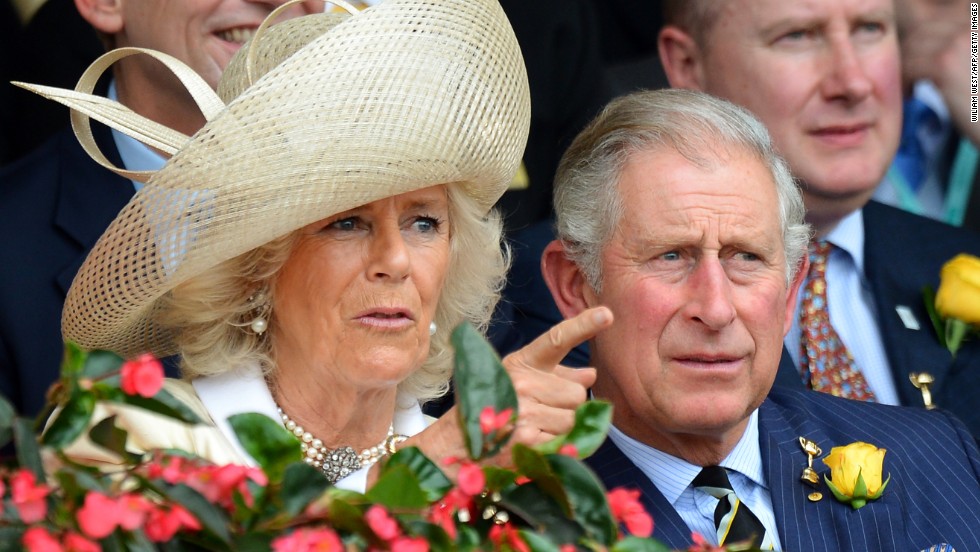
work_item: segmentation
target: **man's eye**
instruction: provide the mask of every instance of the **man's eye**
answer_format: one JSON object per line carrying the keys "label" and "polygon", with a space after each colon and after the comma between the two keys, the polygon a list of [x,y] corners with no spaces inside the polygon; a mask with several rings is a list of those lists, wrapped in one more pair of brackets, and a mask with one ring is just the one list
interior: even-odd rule
{"label": "man's eye", "polygon": [[659,257],[664,260],[673,261],[679,260],[681,258],[679,252],[670,252],[663,254]]}

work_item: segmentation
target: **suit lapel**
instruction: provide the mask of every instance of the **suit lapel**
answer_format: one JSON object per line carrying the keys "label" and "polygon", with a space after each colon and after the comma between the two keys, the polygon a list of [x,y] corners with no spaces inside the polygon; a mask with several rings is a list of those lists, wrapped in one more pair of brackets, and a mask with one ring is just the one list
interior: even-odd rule
{"label": "suit lapel", "polygon": [[[799,436],[816,442],[826,457],[832,447],[848,444],[833,442],[819,424],[800,411],[791,412],[776,405],[767,399],[759,409],[760,445],[764,470],[770,490],[778,532],[783,549],[788,550],[826,551],[851,550],[897,550],[895,541],[902,533],[894,521],[900,519],[890,499],[897,498],[897,494],[885,495],[882,499],[859,510],[854,510],[836,500],[823,482],[816,489],[800,481],[802,470],[807,464],[807,458],[799,443]],[[815,460],[813,466],[822,480],[828,471],[822,461]],[[808,496],[818,489],[823,498],[813,503]],[[881,535],[891,535],[891,541],[881,542]]]}
{"label": "suit lapel", "polygon": [[[56,277],[57,284],[65,294],[79,268],[92,247],[121,209],[135,193],[132,183],[95,163],[81,147],[72,132],[63,133],[59,158],[63,160],[58,173],[58,198],[54,216],[54,225],[78,245],[78,255],[64,266]],[[109,160],[118,167],[122,162],[109,130],[101,125],[92,125],[96,141]]]}
{"label": "suit lapel", "polygon": [[[923,406],[922,393],[912,385],[908,378],[911,372],[927,371],[936,379],[932,389],[941,389],[952,369],[968,365],[976,352],[970,348],[962,349],[955,362],[949,352],[939,343],[924,305],[922,290],[924,286],[938,287],[938,267],[933,274],[923,272],[908,261],[917,255],[908,251],[909,244],[917,241],[903,239],[912,229],[904,228],[905,224],[888,216],[887,208],[872,202],[863,209],[865,238],[865,270],[875,302],[882,339],[902,405]],[[899,306],[908,307],[921,329],[908,328],[896,311]],[[924,263],[930,267],[933,263]]]}
{"label": "suit lapel", "polygon": [[614,445],[608,438],[593,456],[587,459],[587,463],[600,478],[607,489],[623,487],[641,490],[641,502],[654,519],[654,529],[653,536],[673,549],[687,548],[691,543],[691,531],[672,506],[647,476]]}

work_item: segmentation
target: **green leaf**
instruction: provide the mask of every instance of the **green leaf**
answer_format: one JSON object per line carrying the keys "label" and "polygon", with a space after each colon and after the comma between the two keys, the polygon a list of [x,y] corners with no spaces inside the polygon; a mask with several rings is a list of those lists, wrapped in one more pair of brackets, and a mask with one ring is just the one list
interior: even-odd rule
{"label": "green leaf", "polygon": [[573,514],[573,518],[581,524],[589,536],[607,546],[611,545],[619,532],[610,510],[605,491],[595,474],[577,459],[562,455],[551,455],[547,457],[552,470],[563,483]]}
{"label": "green leaf", "polygon": [[452,482],[436,464],[426,456],[416,447],[407,447],[398,451],[388,459],[382,467],[381,474],[383,475],[396,466],[405,466],[412,473],[419,483],[421,490],[426,496],[428,502],[432,503],[444,496],[452,486]]}
{"label": "green leaf", "polygon": [[538,533],[521,528],[518,532],[529,547],[532,552],[560,552],[560,547],[558,543],[547,537]]}
{"label": "green leaf", "polygon": [[851,498],[840,491],[827,475],[824,475],[825,482],[832,493],[838,501],[845,503],[850,503]]}
{"label": "green leaf", "polygon": [[377,481],[365,495],[370,501],[380,504],[392,509],[417,509],[426,507],[430,502],[426,493],[415,474],[405,465],[396,465],[386,470],[384,474],[379,477]]}
{"label": "green leaf", "polygon": [[267,552],[272,549],[271,543],[275,536],[271,534],[253,532],[243,535],[235,540],[230,549],[239,552]]}
{"label": "green leaf", "polygon": [[612,417],[612,405],[606,401],[592,400],[579,405],[576,410],[574,427],[567,435],[558,437],[536,448],[540,451],[546,453],[557,453],[564,444],[571,444],[575,447],[579,457],[584,458],[592,455],[599,447],[604,442],[610,426]]}
{"label": "green leaf", "polygon": [[98,388],[104,400],[126,404],[130,405],[190,424],[202,424],[201,419],[184,403],[177,399],[163,387],[154,397],[148,398],[137,395],[129,395],[118,389],[108,390],[100,385]]}
{"label": "green leaf", "polygon": [[126,449],[126,445],[128,433],[115,425],[116,416],[113,415],[102,420],[89,430],[89,438],[95,443],[123,458],[128,464],[136,464],[143,456],[132,452]]}
{"label": "green leaf", "polygon": [[42,443],[57,449],[61,449],[72,443],[80,436],[88,426],[96,405],[96,398],[92,392],[75,390],[62,409],[56,416],[42,436]]}
{"label": "green leaf", "polygon": [[245,413],[229,416],[228,421],[242,446],[258,463],[272,481],[278,481],[289,463],[302,461],[302,453],[299,440],[287,430],[278,422],[262,414],[254,413]]}
{"label": "green leaf", "polygon": [[6,445],[13,439],[13,425],[16,413],[11,403],[2,395],[0,395],[0,448]]}
{"label": "green leaf", "polygon": [[891,478],[889,474],[887,479],[882,483],[877,492],[867,498],[874,500],[878,499],[883,493]]}
{"label": "green leaf", "polygon": [[456,388],[456,396],[464,437],[470,457],[474,460],[490,456],[498,452],[506,440],[495,443],[488,442],[480,429],[479,416],[484,407],[491,406],[498,413],[510,407],[517,414],[517,396],[509,376],[491,346],[471,325],[465,323],[458,326],[452,333],[451,341],[455,350],[455,367],[454,376]]}
{"label": "green leaf", "polygon": [[939,341],[943,346],[948,348],[946,340],[944,325],[943,319],[936,309],[935,304],[935,293],[930,286],[924,286],[922,290],[923,294],[924,304]]}
{"label": "green leaf", "polygon": [[231,537],[228,526],[228,520],[223,510],[217,505],[211,503],[203,496],[195,490],[185,485],[178,485],[163,489],[163,493],[170,499],[178,503],[185,508],[198,519],[204,529],[226,544],[230,542]]}
{"label": "green leaf", "polygon": [[971,329],[971,326],[959,319],[951,318],[945,320],[945,334],[946,346],[954,357],[969,333]]}
{"label": "green leaf", "polygon": [[407,525],[409,533],[415,536],[422,537],[429,545],[429,550],[455,550],[452,542],[447,533],[440,527],[431,523],[419,520],[412,520]]}
{"label": "green leaf", "polygon": [[533,482],[513,487],[501,493],[500,505],[508,511],[522,519],[536,531],[546,534],[557,542],[577,542],[585,535],[582,526],[565,514],[559,504],[550,496],[545,493]]}
{"label": "green leaf", "polygon": [[296,462],[286,466],[283,477],[282,492],[285,512],[292,516],[300,513],[314,500],[322,495],[330,485],[320,470],[303,462]]}
{"label": "green leaf", "polygon": [[331,524],[335,530],[361,534],[368,530],[368,528],[364,520],[362,511],[357,507],[342,499],[338,496],[336,499],[330,502],[329,513]]}
{"label": "green leaf", "polygon": [[572,512],[564,484],[553,471],[550,464],[543,454],[524,445],[516,444],[512,450],[512,458],[520,473],[533,480],[533,484],[549,496],[561,507],[563,515],[570,517]]}
{"label": "green leaf", "polygon": [[64,348],[64,352],[61,369],[62,376],[76,376],[82,372],[85,360],[88,354],[88,352],[73,342],[66,342]]}
{"label": "green leaf", "polygon": [[117,371],[121,368],[123,361],[121,357],[109,351],[101,350],[89,352],[85,359],[80,371],[80,376],[88,378],[99,378]]}
{"label": "green leaf", "polygon": [[19,552],[25,549],[20,541],[27,527],[15,527],[5,526],[0,528],[0,552]]}
{"label": "green leaf", "polygon": [[852,495],[853,498],[858,498],[862,499],[867,498],[867,486],[862,473],[863,469],[859,468]]}
{"label": "green leaf", "polygon": [[25,418],[18,417],[14,419],[13,429],[15,446],[18,465],[23,468],[30,470],[36,477],[38,481],[45,481],[45,475],[38,444],[38,438],[34,430],[34,422]]}
{"label": "green leaf", "polygon": [[632,536],[628,536],[617,542],[610,548],[610,552],[671,552],[667,546],[660,542],[650,538],[643,538]]}

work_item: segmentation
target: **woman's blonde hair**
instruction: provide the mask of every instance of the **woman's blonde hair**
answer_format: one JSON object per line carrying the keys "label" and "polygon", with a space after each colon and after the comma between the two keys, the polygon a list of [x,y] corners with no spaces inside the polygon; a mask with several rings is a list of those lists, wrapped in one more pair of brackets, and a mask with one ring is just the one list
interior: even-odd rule
{"label": "woman's blonde hair", "polygon": [[[256,314],[256,295],[260,294],[268,302],[275,296],[276,277],[296,244],[298,231],[222,263],[206,273],[185,282],[171,291],[165,299],[159,322],[173,331],[181,357],[181,370],[185,379],[216,375],[249,363],[258,363],[267,374],[275,371],[272,331],[257,335],[246,327]],[[444,285],[435,314],[437,332],[431,337],[428,357],[421,367],[400,385],[400,390],[424,402],[447,392],[453,364],[453,353],[449,341],[452,329],[462,322],[469,322],[482,332],[486,329],[506,276],[510,256],[502,239],[502,225],[499,215],[494,211],[484,215],[477,203],[456,184],[449,184],[450,259]],[[276,306],[271,304],[270,328],[276,323]]]}

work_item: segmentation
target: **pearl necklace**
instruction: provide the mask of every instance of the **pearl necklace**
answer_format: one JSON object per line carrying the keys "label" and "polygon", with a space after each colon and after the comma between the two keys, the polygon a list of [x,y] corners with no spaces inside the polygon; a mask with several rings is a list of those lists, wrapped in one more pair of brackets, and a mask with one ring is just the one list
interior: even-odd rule
{"label": "pearl necklace", "polygon": [[378,445],[365,449],[358,455],[351,446],[344,446],[333,449],[326,448],[322,441],[311,434],[289,417],[282,408],[277,406],[277,411],[285,427],[299,439],[306,463],[320,469],[328,480],[333,483],[362,468],[371,466],[387,454],[396,452],[396,446],[408,438],[403,435],[394,434],[393,424],[389,427],[386,437]]}

